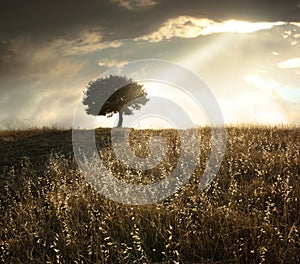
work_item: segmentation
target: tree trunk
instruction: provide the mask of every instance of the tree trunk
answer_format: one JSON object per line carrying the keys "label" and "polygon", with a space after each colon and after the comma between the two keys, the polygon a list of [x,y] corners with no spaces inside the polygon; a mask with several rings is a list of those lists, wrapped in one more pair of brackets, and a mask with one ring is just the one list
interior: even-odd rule
{"label": "tree trunk", "polygon": [[119,118],[117,127],[119,128],[122,127],[123,119],[123,111],[119,111]]}

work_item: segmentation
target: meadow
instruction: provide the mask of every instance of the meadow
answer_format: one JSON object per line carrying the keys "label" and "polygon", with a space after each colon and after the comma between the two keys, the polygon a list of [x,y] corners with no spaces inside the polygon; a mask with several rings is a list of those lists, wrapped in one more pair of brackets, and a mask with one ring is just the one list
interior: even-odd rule
{"label": "meadow", "polygon": [[[209,127],[198,128],[201,150],[195,171],[187,184],[176,193],[163,201],[147,205],[125,205],[108,199],[94,190],[83,176],[77,165],[72,152],[72,131],[55,129],[35,129],[20,131],[0,131],[0,263],[300,263],[300,155],[300,128],[280,126],[276,127],[241,125],[226,127],[227,141],[225,157],[215,180],[202,192],[198,187],[211,148],[210,139],[211,132]],[[130,136],[131,148],[140,158],[149,155],[149,138],[156,134],[166,138],[168,148],[165,158],[159,166],[153,169],[138,173],[125,167],[115,157],[110,142],[109,129],[99,129],[96,133],[96,140],[99,152],[106,166],[110,170],[120,179],[136,184],[155,181],[169,175],[177,161],[181,143],[177,131],[169,129],[163,130],[133,130]]]}

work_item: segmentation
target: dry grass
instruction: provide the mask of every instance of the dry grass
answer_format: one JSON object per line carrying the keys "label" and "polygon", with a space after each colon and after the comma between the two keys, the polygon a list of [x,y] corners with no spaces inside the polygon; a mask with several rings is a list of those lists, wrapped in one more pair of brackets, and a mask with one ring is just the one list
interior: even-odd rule
{"label": "dry grass", "polygon": [[[299,160],[299,141],[300,129],[284,127],[277,128],[240,126],[227,128],[228,137],[226,153],[220,171],[212,185],[202,193],[197,189],[210,147],[209,141],[210,133],[208,128],[199,129],[202,138],[200,162],[188,184],[179,192],[162,202],[144,206],[126,206],[109,200],[94,191],[85,180],[78,169],[71,154],[70,139],[70,131],[29,134],[26,140],[22,140],[22,135],[6,140],[7,132],[0,135],[0,142],[10,150],[23,146],[24,152],[20,152],[14,160],[14,167],[4,164],[0,177],[0,227],[0,262],[5,263],[296,263],[300,261],[299,214],[300,203]],[[175,130],[134,132],[132,136],[132,147],[141,158],[149,154],[145,140],[155,133],[165,136],[170,149],[163,165],[145,174],[150,180],[167,176],[168,169],[175,165],[173,152],[177,154],[180,143]],[[101,143],[109,132],[104,130],[98,132],[99,149],[109,169],[114,168],[114,172],[129,181],[134,179],[135,171],[126,169],[114,159],[110,146]],[[25,151],[29,148],[41,143],[45,144],[42,153]],[[1,160],[12,156],[8,153],[2,152]]]}

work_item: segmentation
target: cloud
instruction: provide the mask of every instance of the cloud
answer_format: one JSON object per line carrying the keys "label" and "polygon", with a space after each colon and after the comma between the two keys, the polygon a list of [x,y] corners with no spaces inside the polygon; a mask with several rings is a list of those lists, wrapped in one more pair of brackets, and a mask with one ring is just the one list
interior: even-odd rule
{"label": "cloud", "polygon": [[9,41],[0,41],[0,55],[3,56],[7,56],[12,55],[12,53],[10,49],[11,49],[11,42]]}
{"label": "cloud", "polygon": [[118,48],[122,46],[123,45],[123,41],[115,41],[97,42],[86,44],[85,43],[81,44],[76,44],[76,41],[72,42],[65,41],[60,43],[59,47],[63,49],[65,55],[69,56],[74,55],[83,55],[94,52],[104,50],[110,48]]}
{"label": "cloud", "polygon": [[104,60],[99,60],[98,65],[100,67],[107,67],[111,68],[116,66],[120,66],[119,65],[127,63],[127,61],[123,60],[119,60],[111,59],[113,60],[106,59],[102,59]]}
{"label": "cloud", "polygon": [[84,30],[79,32],[77,36],[70,39],[57,39],[52,42],[52,46],[56,49],[60,49],[64,55],[68,56],[75,55],[83,55],[94,52],[99,51],[110,48],[117,48],[123,45],[123,41],[114,40],[116,41],[102,41],[103,38],[99,31],[100,30]]}
{"label": "cloud", "polygon": [[0,90],[0,129],[6,123],[1,123],[3,119],[8,125],[12,121],[20,126],[24,123],[20,120],[29,120],[31,126],[40,125],[48,125],[55,123],[62,124],[68,120],[69,122],[65,127],[71,124],[72,116],[76,105],[74,104],[81,94],[91,75],[82,76],[78,74],[83,67],[86,67],[85,62],[81,61],[75,61],[71,58],[63,56],[60,50],[55,49],[52,43],[45,43],[42,45],[35,43],[28,37],[20,37],[10,41],[9,47],[10,55],[6,62],[1,61]]}
{"label": "cloud", "polygon": [[[73,114],[76,107],[76,100],[79,98],[88,82],[93,79],[99,74],[99,70],[96,65],[90,66],[91,62],[88,57],[82,56],[79,58],[72,55],[85,55],[91,52],[102,50],[106,48],[115,47],[121,45],[115,42],[103,42],[101,34],[97,31],[91,31],[81,30],[75,38],[58,39],[47,42],[36,42],[29,36],[19,36],[7,42],[0,42],[1,57],[0,66],[0,120],[5,122],[0,125],[3,128],[4,123],[10,124],[10,120],[18,120],[18,125],[23,126],[21,120],[30,120],[30,125],[43,125],[58,124],[66,127],[70,126]],[[106,61],[107,64],[117,63],[115,61]]]}
{"label": "cloud", "polygon": [[[242,72],[254,69],[270,70],[270,74],[274,74],[274,70],[282,73],[280,82],[295,87],[297,83],[294,72],[278,69],[275,63],[297,56],[297,46],[286,46],[291,39],[296,40],[300,13],[294,11],[294,0],[271,5],[260,0],[242,1],[228,0],[225,5],[216,5],[214,1],[200,0],[176,0],[139,1],[118,0],[92,0],[88,3],[70,0],[60,1],[56,0],[43,2],[34,0],[25,1],[6,1],[1,5],[0,16],[0,119],[14,120],[27,118],[45,124],[71,122],[77,96],[79,97],[89,81],[97,77],[104,68],[97,67],[113,67],[126,61],[153,57],[177,61],[178,56],[194,58],[194,69],[201,77],[206,70],[205,78],[212,83],[211,87],[217,87],[218,92],[232,100],[232,95],[240,90],[244,81],[240,80]],[[150,35],[171,21],[173,23],[152,39],[190,38],[188,42],[175,39],[166,43],[135,42],[134,39]],[[274,26],[272,22],[263,25],[260,21],[295,21],[289,29],[292,33],[287,40],[280,36],[282,28]],[[220,32],[236,32],[245,31],[249,32],[269,28],[272,23],[273,29],[255,34],[237,34],[225,36],[212,33]],[[268,53],[274,50],[280,54],[268,60]],[[202,40],[192,39],[202,34],[210,36]],[[236,19],[229,23],[228,18]],[[182,21],[176,20],[182,16]],[[253,21],[248,23],[242,21]]]}
{"label": "cloud", "polygon": [[185,38],[195,38],[199,36],[203,36],[215,33],[249,33],[261,30],[273,28],[275,26],[284,25],[284,22],[260,22],[254,23],[242,21],[232,20],[225,21],[220,23],[206,18],[197,18],[189,16],[181,16],[176,18],[170,19],[167,21],[157,30],[148,35],[145,35],[136,39],[137,41],[142,40],[153,42],[159,42],[165,39],[170,39],[174,37]]}
{"label": "cloud", "polygon": [[[0,36],[0,40],[7,40],[12,39],[22,34],[29,35],[37,40],[52,41],[53,39],[74,37],[77,33],[83,29],[95,27],[100,25],[103,30],[103,40],[118,40],[122,38],[134,38],[148,34],[164,22],[169,19],[178,17],[182,15],[196,17],[207,17],[213,20],[223,21],[229,18],[237,20],[252,21],[293,21],[299,24],[300,16],[299,10],[297,6],[298,0],[281,1],[275,4],[270,4],[269,1],[255,0],[235,1],[237,0],[227,0],[225,4],[216,4],[215,1],[199,0],[189,0],[187,5],[187,0],[113,0],[91,0],[87,3],[83,1],[63,0],[65,1],[54,0],[45,2],[33,0],[17,1],[5,1],[1,4],[0,17],[0,23],[1,27]],[[128,12],[128,8],[132,8],[134,12]],[[124,6],[121,9],[120,4]]]}
{"label": "cloud", "polygon": [[21,36],[9,41],[6,59],[0,62],[0,76],[3,79],[12,78],[12,80],[32,80],[41,81],[44,79],[51,81],[51,78],[55,79],[74,74],[82,67],[82,63],[77,63],[75,64],[70,60],[64,57],[61,51],[57,50],[55,45],[52,42],[48,43],[36,43],[29,37]]}
{"label": "cloud", "polygon": [[277,64],[278,67],[282,69],[291,69],[300,68],[300,57],[296,57],[296,58],[289,59],[281,62]]}
{"label": "cloud", "polygon": [[157,3],[157,1],[151,0],[109,0],[113,3],[115,3],[119,6],[128,10],[131,10],[139,8],[148,8],[156,5]]}
{"label": "cloud", "polygon": [[[102,41],[102,36],[97,32],[84,30],[78,33],[78,36],[71,39],[58,39],[45,43],[34,42],[34,40],[27,36],[20,36],[2,44],[3,50],[1,54],[6,60],[2,61],[2,64],[6,63],[5,67],[11,68],[15,66],[26,66],[27,69],[36,66],[37,70],[41,70],[48,65],[56,62],[56,60],[62,56],[85,55],[89,53],[99,51],[110,48],[117,48],[123,45],[123,41]],[[65,57],[65,60],[59,60],[61,61],[68,61]],[[36,73],[35,70],[30,72]],[[45,66],[40,64],[45,63]],[[51,69],[58,70],[52,67]],[[1,44],[0,46],[0,52],[1,50]]]}

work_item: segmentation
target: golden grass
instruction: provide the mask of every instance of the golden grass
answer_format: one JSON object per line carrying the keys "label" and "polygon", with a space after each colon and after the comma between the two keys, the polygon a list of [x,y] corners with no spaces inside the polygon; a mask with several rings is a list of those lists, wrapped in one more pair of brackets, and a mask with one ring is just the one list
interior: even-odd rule
{"label": "golden grass", "polygon": [[[226,153],[220,170],[212,185],[203,192],[199,191],[198,186],[210,148],[209,140],[210,134],[209,128],[198,128],[201,135],[201,157],[194,174],[188,183],[178,193],[159,203],[142,206],[129,206],[110,201],[92,189],[83,177],[70,153],[71,149],[63,146],[61,150],[53,151],[45,164],[34,157],[23,155],[18,166],[2,168],[0,179],[0,262],[5,263],[296,263],[300,261],[299,214],[300,203],[299,160],[299,128],[244,126],[228,127]],[[180,148],[176,132],[172,130],[158,131],[134,131],[131,136],[132,148],[141,157],[146,156],[148,152],[146,139],[155,133],[166,136],[168,145],[172,150],[169,155]],[[108,135],[107,130],[99,130],[98,134],[99,149],[109,169],[113,169],[118,176],[130,181],[134,178],[134,171],[125,169],[115,160],[110,146],[101,145],[102,135]],[[166,176],[174,162],[170,156],[164,160],[164,165],[143,175],[151,180]],[[55,140],[59,137],[70,137],[70,131],[66,133],[56,131]],[[50,133],[45,133],[45,143]],[[0,133],[0,142],[5,137]]]}

